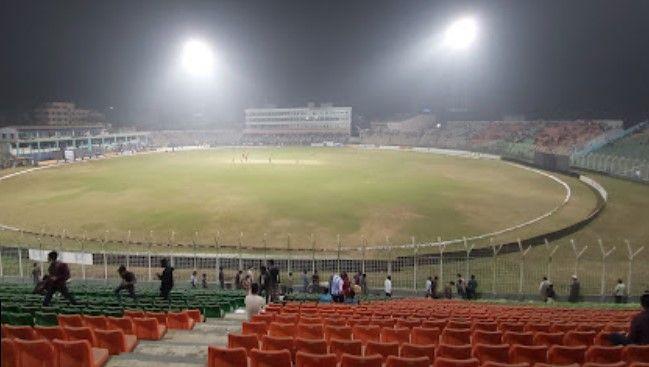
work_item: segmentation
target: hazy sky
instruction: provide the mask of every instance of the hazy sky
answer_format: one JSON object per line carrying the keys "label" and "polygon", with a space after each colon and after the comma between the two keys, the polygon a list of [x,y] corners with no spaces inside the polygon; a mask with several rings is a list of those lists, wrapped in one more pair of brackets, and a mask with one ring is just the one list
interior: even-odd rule
{"label": "hazy sky", "polygon": [[[469,109],[480,118],[512,113],[553,117],[583,116],[639,117],[649,112],[649,1],[494,0],[476,1],[307,1],[160,1],[101,1],[97,0],[63,1],[0,0],[0,110],[22,109],[44,100],[71,100],[102,111],[113,105],[116,120],[152,119],[171,120],[186,112],[202,112],[214,122],[243,120],[242,108],[273,104],[293,107],[311,101],[353,106],[354,113],[376,118],[428,108],[438,112],[448,106],[448,96],[460,86],[467,86]],[[213,81],[187,80],[178,70],[178,55],[184,41],[196,37],[212,44],[219,66]],[[477,45],[461,55],[440,48],[438,36],[452,20],[469,14],[479,20],[479,35]]]}

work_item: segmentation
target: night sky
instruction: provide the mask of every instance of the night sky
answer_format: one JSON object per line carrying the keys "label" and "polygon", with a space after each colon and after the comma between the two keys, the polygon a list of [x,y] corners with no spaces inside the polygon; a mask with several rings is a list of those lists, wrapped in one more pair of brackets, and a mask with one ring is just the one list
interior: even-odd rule
{"label": "night sky", "polygon": [[[449,94],[461,85],[466,87],[471,118],[498,118],[505,114],[518,114],[533,118],[611,117],[637,119],[649,116],[649,1],[553,1],[456,1],[305,1],[92,1],[60,1],[0,0],[0,111],[14,113],[48,100],[72,100],[83,106],[105,111],[114,106],[110,116],[114,121],[175,124],[182,127],[186,114],[197,114],[214,126],[243,121],[243,108],[274,104],[278,106],[299,106],[311,101],[353,106],[354,115],[375,119],[428,109],[441,114],[448,106]],[[177,72],[178,55],[184,41],[195,37],[211,43],[219,63],[214,81],[184,80]],[[480,24],[476,46],[461,54],[440,49],[438,37],[451,21],[466,14],[475,17]]]}

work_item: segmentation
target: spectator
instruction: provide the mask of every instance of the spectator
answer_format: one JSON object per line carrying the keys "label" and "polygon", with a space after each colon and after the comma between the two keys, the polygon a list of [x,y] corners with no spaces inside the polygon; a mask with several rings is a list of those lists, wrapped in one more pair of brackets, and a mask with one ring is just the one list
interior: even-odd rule
{"label": "spectator", "polygon": [[118,269],[118,274],[122,280],[120,284],[114,291],[118,299],[121,300],[121,291],[126,289],[132,299],[136,299],[135,290],[136,277],[132,272],[128,271],[124,265],[120,265]]}
{"label": "spectator", "polygon": [[303,292],[306,293],[308,292],[309,284],[308,278],[308,274],[306,269],[303,270],[302,278]]}
{"label": "spectator", "polygon": [[74,297],[69,291],[67,287],[67,282],[70,278],[70,273],[68,265],[61,261],[58,261],[58,253],[55,251],[51,251],[48,255],[48,260],[50,264],[48,268],[48,275],[47,280],[44,284],[45,295],[43,303],[43,306],[49,306],[53,295],[58,291],[65,298],[69,300],[71,304],[77,304],[77,303]]}
{"label": "spectator", "polygon": [[252,278],[247,273],[243,281],[242,282],[242,288],[245,290],[246,294],[250,294],[252,282]]}
{"label": "spectator", "polygon": [[618,280],[613,292],[615,300],[615,303],[624,303],[626,294],[626,286],[621,278]]}
{"label": "spectator", "polygon": [[41,274],[40,265],[39,267],[38,263],[33,263],[32,275],[32,279],[34,286],[38,285],[41,279]]}
{"label": "spectator", "polygon": [[467,284],[467,299],[473,299],[473,300],[477,299],[477,291],[478,283],[476,279],[475,275],[471,274],[470,279]]}
{"label": "spectator", "polygon": [[314,270],[312,277],[312,293],[319,293],[320,289],[320,278],[317,270],[318,269]]}
{"label": "spectator", "polygon": [[354,275],[353,279],[354,281],[354,285],[360,285],[360,284],[362,273],[363,272],[359,271]]}
{"label": "spectator", "polygon": [[206,273],[203,273],[202,276],[201,282],[202,288],[207,289],[208,287],[207,277]]}
{"label": "spectator", "polygon": [[344,302],[343,287],[343,281],[341,277],[337,274],[333,274],[330,285],[330,292],[332,301],[336,303],[340,303]]}
{"label": "spectator", "polygon": [[547,290],[550,283],[547,277],[544,276],[539,286],[539,294],[542,301],[545,302],[547,301]]}
{"label": "spectator", "polygon": [[353,302],[353,301],[355,297],[355,293],[352,287],[352,283],[347,273],[344,271],[341,275],[342,281],[342,287],[343,301],[346,302]]}
{"label": "spectator", "polygon": [[452,299],[453,297],[453,288],[455,287],[455,283],[452,281],[450,281],[446,287],[444,289],[444,298],[448,299]]}
{"label": "spectator", "polygon": [[252,283],[250,289],[250,293],[245,297],[244,301],[246,309],[247,319],[250,321],[254,315],[258,315],[266,304],[264,298],[259,295],[259,285],[256,283]]}
{"label": "spectator", "polygon": [[360,287],[361,287],[362,293],[365,297],[366,296],[369,294],[369,291],[367,283],[367,277],[366,273],[363,273],[361,277]]}
{"label": "spectator", "polygon": [[608,338],[613,345],[626,345],[630,344],[645,345],[649,344],[649,291],[645,291],[640,300],[643,310],[632,319],[628,334],[625,336],[624,334],[618,333],[609,334]]}
{"label": "spectator", "polygon": [[386,278],[386,279],[384,282],[384,288],[386,297],[392,298],[392,284],[391,277],[389,274]]}
{"label": "spectator", "polygon": [[429,276],[426,281],[425,286],[425,297],[428,298],[432,298],[432,277]]}
{"label": "spectator", "polygon": [[460,273],[458,273],[457,276],[457,280],[456,284],[458,297],[463,299],[466,298],[466,285],[465,281]]}
{"label": "spectator", "polygon": [[225,279],[223,269],[224,268],[220,266],[219,269],[218,278],[220,289],[223,290],[225,289]]}
{"label": "spectator", "polygon": [[294,285],[293,277],[293,273],[291,272],[289,272],[286,280],[285,289],[287,294],[292,294],[293,292],[293,283]]}
{"label": "spectator", "polygon": [[197,271],[194,270],[191,275],[190,279],[190,283],[192,288],[197,288],[198,280],[197,275]]}
{"label": "spectator", "polygon": [[577,275],[573,275],[571,279],[571,281],[568,301],[574,303],[579,302],[580,298],[580,283],[578,279]]}
{"label": "spectator", "polygon": [[160,290],[160,295],[164,300],[170,301],[169,295],[174,285],[173,272],[174,268],[170,266],[169,262],[166,258],[162,258],[159,265],[163,268],[163,272],[156,274],[157,278],[161,281]]}
{"label": "spectator", "polygon": [[552,283],[549,283],[546,290],[546,303],[554,303],[556,300],[556,293],[555,291]]}
{"label": "spectator", "polygon": [[268,277],[268,287],[269,297],[271,302],[275,302],[277,300],[278,286],[280,282],[280,272],[278,267],[274,263],[272,259],[268,261],[269,266]]}
{"label": "spectator", "polygon": [[438,289],[438,285],[439,281],[437,276],[434,276],[432,281],[431,288],[431,297],[435,299],[439,298]]}
{"label": "spectator", "polygon": [[235,288],[235,289],[240,290],[242,287],[242,283],[241,285],[242,280],[241,278],[242,274],[242,270],[238,270],[235,276],[234,284]]}
{"label": "spectator", "polygon": [[319,297],[319,302],[322,303],[331,303],[333,300],[333,298],[328,289],[324,288],[323,288],[321,293]]}
{"label": "spectator", "polygon": [[268,289],[268,285],[269,275],[266,266],[261,266],[260,269],[260,275],[258,280],[259,288],[259,295],[265,297],[267,302],[269,297]]}

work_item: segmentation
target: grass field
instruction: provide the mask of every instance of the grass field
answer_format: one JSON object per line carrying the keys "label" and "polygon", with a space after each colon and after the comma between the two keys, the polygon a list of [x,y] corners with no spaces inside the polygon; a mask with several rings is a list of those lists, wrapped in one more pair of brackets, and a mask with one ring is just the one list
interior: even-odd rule
{"label": "grass field", "polygon": [[[261,247],[266,232],[269,246],[282,246],[289,232],[296,247],[310,247],[309,236],[313,233],[320,247],[335,247],[338,233],[345,246],[357,246],[364,235],[369,244],[385,243],[387,235],[392,243],[409,242],[412,235],[420,242],[477,235],[501,229],[538,217],[560,204],[564,196],[564,188],[548,178],[498,161],[459,158],[419,153],[346,149],[304,148],[250,149],[247,162],[241,162],[242,150],[218,150],[157,154],[90,162],[41,171],[7,180],[0,184],[0,223],[32,230],[59,233],[64,229],[69,233],[99,238],[107,233],[112,238],[124,239],[130,229],[133,240],[148,240],[151,230],[156,242],[167,242],[173,229],[176,242],[190,242],[196,230],[199,234],[199,243],[210,243],[218,232],[225,243],[237,243],[242,232],[245,245]],[[572,200],[555,215],[540,222],[499,237],[510,240],[559,228],[586,216],[596,205],[595,196],[586,186],[571,178],[563,178],[572,186]]]}

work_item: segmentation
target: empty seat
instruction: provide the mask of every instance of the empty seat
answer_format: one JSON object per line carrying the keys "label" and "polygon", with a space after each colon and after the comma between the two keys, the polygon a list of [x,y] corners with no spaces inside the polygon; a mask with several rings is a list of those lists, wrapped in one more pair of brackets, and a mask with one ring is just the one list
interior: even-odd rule
{"label": "empty seat", "polygon": [[51,340],[55,339],[66,340],[67,338],[64,331],[61,327],[55,326],[51,327],[39,326],[34,327],[34,331],[42,337],[47,339],[51,341]]}
{"label": "empty seat", "polygon": [[354,355],[362,355],[362,345],[361,341],[356,340],[352,340],[332,339],[329,343],[329,352],[337,355],[339,361],[344,353]]}
{"label": "empty seat", "polygon": [[326,325],[324,331],[326,340],[329,341],[332,339],[345,340],[352,340],[352,328],[348,326],[336,326]]}
{"label": "empty seat", "polygon": [[479,367],[480,363],[477,359],[473,358],[467,359],[456,359],[441,357],[435,359],[433,366],[436,367]]}
{"label": "empty seat", "polygon": [[354,340],[360,340],[363,344],[367,344],[370,341],[380,341],[380,327],[373,325],[355,325],[352,329],[352,333]]}
{"label": "empty seat", "polygon": [[16,338],[26,340],[34,340],[39,339],[42,337],[36,333],[34,329],[30,326],[20,326],[4,325],[5,337],[12,338]]}
{"label": "empty seat", "polygon": [[93,348],[87,340],[83,340],[63,341],[56,339],[52,342],[56,349],[58,356],[58,366],[75,367],[99,367],[104,365],[107,361],[109,357],[108,349],[100,348]]}
{"label": "empty seat", "polygon": [[534,345],[534,334],[530,332],[505,332],[502,339],[503,343],[511,344],[512,345],[516,344],[525,345]]}
{"label": "empty seat", "polygon": [[194,321],[196,323],[204,322],[203,321],[203,317],[200,310],[198,309],[189,309],[185,311]]}
{"label": "empty seat", "polygon": [[251,361],[251,367],[282,367],[291,366],[291,353],[287,350],[265,351],[261,351],[257,349],[253,349],[249,352],[249,356]]}
{"label": "empty seat", "polygon": [[381,355],[361,356],[347,354],[343,354],[341,358],[341,362],[340,367],[382,367],[383,362],[383,358]]}
{"label": "empty seat", "polygon": [[257,322],[264,322],[267,324],[269,324],[274,321],[275,316],[271,313],[266,313],[262,314],[253,315],[250,321]]}
{"label": "empty seat", "polygon": [[608,363],[588,362],[584,363],[581,367],[626,367],[628,364],[623,361],[618,361],[620,362],[612,363]]}
{"label": "empty seat", "polygon": [[446,344],[461,345],[470,344],[471,333],[471,329],[456,329],[447,327],[441,332],[440,342]]}
{"label": "empty seat", "polygon": [[431,363],[428,357],[399,357],[390,355],[386,361],[385,367],[429,367]]}
{"label": "empty seat", "polygon": [[72,315],[58,314],[57,317],[59,326],[66,327],[64,326],[73,327],[83,327],[86,325],[85,324],[81,315],[74,314]]}
{"label": "empty seat", "polygon": [[295,367],[331,367],[336,366],[337,362],[337,356],[334,354],[316,354],[308,353],[301,351],[296,352],[296,362]]}
{"label": "empty seat", "polygon": [[405,327],[411,329],[409,328],[417,327],[421,326],[422,322],[420,319],[400,319],[396,321],[396,326],[401,327]]}
{"label": "empty seat", "polygon": [[446,327],[448,328],[457,329],[471,329],[472,326],[470,322],[460,321],[455,320],[451,320],[447,323]]}
{"label": "empty seat", "polygon": [[17,348],[14,342],[14,339],[6,338],[7,337],[1,339],[1,347],[0,354],[1,352],[0,361],[0,365],[8,367],[18,367],[18,353]]}
{"label": "empty seat", "polygon": [[137,344],[137,337],[134,335],[127,335],[121,330],[109,330],[95,329],[94,332],[97,342],[98,347],[107,349],[111,355],[116,355],[127,352],[131,352]]}
{"label": "empty seat", "polygon": [[167,313],[165,312],[151,312],[147,311],[146,313],[145,311],[145,318],[155,318],[158,322],[161,326],[162,325],[166,326],[167,318]]}
{"label": "empty seat", "polygon": [[248,354],[248,352],[253,349],[259,349],[259,340],[256,334],[237,334],[230,333],[228,336],[228,348],[244,348]]}
{"label": "empty seat", "polygon": [[622,357],[623,355],[623,360],[629,363],[633,363],[637,362],[644,363],[649,363],[649,345],[627,345],[623,350]]}
{"label": "empty seat", "polygon": [[258,338],[260,338],[267,334],[268,326],[265,322],[244,322],[246,321],[242,322],[242,334],[254,334],[258,336]]}
{"label": "empty seat", "polygon": [[393,327],[395,326],[397,321],[395,319],[389,318],[379,318],[375,319],[371,319],[370,324],[371,325],[376,325],[382,328],[385,327]]}
{"label": "empty seat", "polygon": [[107,329],[108,327],[107,320],[105,316],[98,316],[84,315],[83,318],[85,325],[94,329],[98,328],[101,329]]}
{"label": "empty seat", "polygon": [[597,346],[593,345],[595,346],[590,346],[586,352],[585,357],[586,362],[607,363],[614,363],[622,361],[622,356],[623,346]]}
{"label": "empty seat", "polygon": [[107,317],[108,329],[118,329],[122,330],[125,334],[136,335],[135,326],[133,320],[129,317],[112,317]]}
{"label": "empty seat", "polygon": [[145,318],[146,316],[145,312],[143,311],[137,310],[133,310],[125,309],[123,315],[125,316],[123,317],[140,318]]}
{"label": "empty seat", "polygon": [[586,346],[555,346],[550,347],[548,351],[548,363],[555,364],[573,364],[575,363],[580,364],[584,363],[585,359]]}
{"label": "empty seat", "polygon": [[524,332],[524,326],[526,326],[522,323],[502,322],[501,324],[500,322],[498,329],[504,332]]}
{"label": "empty seat", "polygon": [[550,332],[550,329],[552,325],[549,323],[527,323],[524,327],[524,331],[527,332],[534,332],[532,333],[541,332]]}
{"label": "empty seat", "polygon": [[502,332],[498,331],[491,331],[475,330],[472,334],[472,343],[475,344],[479,343],[484,344],[502,344]]}
{"label": "empty seat", "polygon": [[537,332],[534,336],[533,341],[534,345],[542,345],[546,346],[559,345],[563,345],[563,336],[564,336],[563,332],[549,332],[551,333],[543,332]]}
{"label": "empty seat", "polygon": [[301,351],[313,354],[327,354],[327,342],[323,339],[308,339],[297,337],[294,342],[294,347],[296,351]]}
{"label": "empty seat", "polygon": [[557,333],[555,332],[560,332],[564,333],[569,331],[576,330],[576,329],[578,325],[575,323],[553,323],[550,329],[550,332]]}
{"label": "empty seat", "polygon": [[167,313],[167,327],[170,329],[176,329],[189,330],[193,329],[195,323],[194,319],[192,319],[188,313],[183,311],[184,312],[171,312]]}
{"label": "empty seat", "polygon": [[248,367],[247,352],[245,348],[226,348],[214,346],[208,346],[208,358],[207,367]]}
{"label": "empty seat", "polygon": [[166,332],[166,326],[158,323],[157,319],[153,318],[132,318],[135,328],[135,332],[138,339],[153,340],[159,340],[163,337]]}
{"label": "empty seat", "polygon": [[533,366],[528,363],[523,362],[519,363],[502,363],[496,362],[490,361],[492,362],[487,362],[482,364],[481,367],[531,367]]}
{"label": "empty seat", "polygon": [[528,363],[533,366],[536,363],[547,363],[547,353],[548,347],[544,345],[527,346],[523,345],[511,345],[509,354],[510,358],[510,362],[515,363]]}
{"label": "empty seat", "polygon": [[586,346],[590,346],[594,344],[594,339],[597,333],[593,331],[570,331],[565,333],[563,341],[564,345],[569,346],[577,346],[581,345]]}
{"label": "empty seat", "polygon": [[474,331],[480,330],[481,331],[497,331],[498,327],[497,323],[493,322],[474,322],[471,328],[473,332]]}
{"label": "empty seat", "polygon": [[436,345],[439,343],[439,339],[441,332],[439,328],[413,327],[411,331],[411,341],[413,344],[426,345],[431,344]]}
{"label": "empty seat", "polygon": [[435,358],[435,352],[436,348],[434,344],[425,345],[421,345],[409,343],[406,343],[401,346],[400,356],[405,357],[425,357],[429,358],[431,365]]}
{"label": "empty seat", "polygon": [[396,342],[400,344],[406,343],[410,343],[410,329],[406,327],[397,327],[393,328],[389,327],[382,327],[380,336],[382,342]]}
{"label": "empty seat", "polygon": [[472,348],[470,344],[462,345],[439,344],[436,349],[436,358],[441,357],[453,359],[468,359],[472,357]]}
{"label": "empty seat", "polygon": [[[51,343],[47,339],[33,340],[29,340],[13,339],[18,363],[20,363],[15,366],[32,367],[30,366],[49,367],[65,366],[63,365],[57,365],[57,356],[56,351]],[[5,366],[4,362],[1,366]]]}
{"label": "empty seat", "polygon": [[477,358],[481,363],[490,362],[490,361],[504,363],[509,363],[509,345],[505,344],[498,345],[482,344],[475,344],[472,351],[473,357]]}
{"label": "empty seat", "polygon": [[324,329],[322,324],[306,324],[300,323],[297,325],[296,336],[305,339],[315,339],[317,340],[324,339]]}
{"label": "empty seat", "polygon": [[370,356],[376,354],[381,355],[384,361],[387,357],[391,355],[398,356],[399,354],[399,344],[396,342],[384,342],[386,343],[379,342],[375,342],[371,341],[367,343],[365,350],[365,355]]}
{"label": "empty seat", "polygon": [[437,328],[441,330],[439,331],[443,330],[446,326],[448,322],[448,320],[444,319],[439,319],[435,320],[426,320],[422,321],[422,325],[420,326],[427,328]]}
{"label": "empty seat", "polygon": [[65,333],[68,340],[86,340],[94,347],[98,347],[97,340],[93,331],[90,327],[62,327]]}
{"label": "empty seat", "polygon": [[287,324],[297,324],[299,319],[299,315],[297,314],[277,314],[279,315],[275,315],[275,319],[274,322],[282,323]]}
{"label": "empty seat", "polygon": [[[294,342],[293,338],[289,337],[282,336],[276,337],[266,335],[262,337],[261,344],[261,350],[283,350],[285,349],[291,351],[293,354],[294,346]],[[251,349],[255,348],[253,343],[251,343],[250,347],[246,349]]]}
{"label": "empty seat", "polygon": [[295,333],[295,324],[289,323],[273,322],[269,324],[268,331],[268,335],[275,337],[294,337]]}

